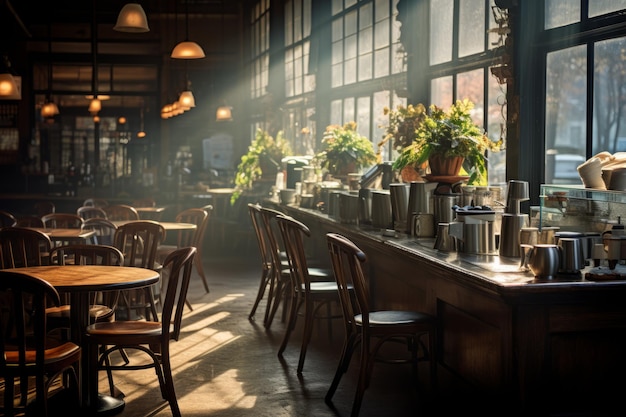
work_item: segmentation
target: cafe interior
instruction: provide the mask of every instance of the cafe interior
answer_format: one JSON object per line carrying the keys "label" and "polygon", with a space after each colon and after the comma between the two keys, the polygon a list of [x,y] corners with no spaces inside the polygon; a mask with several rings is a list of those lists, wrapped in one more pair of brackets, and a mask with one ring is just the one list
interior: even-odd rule
{"label": "cafe interior", "polygon": [[[485,415],[540,416],[619,416],[626,371],[626,235],[621,217],[626,216],[626,0],[140,0],[135,3],[118,0],[33,2],[4,0],[0,4],[0,286],[2,338],[0,342],[0,415],[60,415],[181,416],[297,416],[453,415],[470,411]],[[30,353],[54,343],[54,365],[39,363],[32,373],[17,354],[22,323],[26,334],[46,342],[24,345]],[[444,152],[461,154],[455,172],[435,172],[436,136],[446,131],[452,145]],[[339,151],[348,160],[345,169],[331,159],[333,145],[347,137],[363,141]],[[18,289],[33,292],[32,309],[21,305]],[[277,155],[265,150],[281,143]]]}

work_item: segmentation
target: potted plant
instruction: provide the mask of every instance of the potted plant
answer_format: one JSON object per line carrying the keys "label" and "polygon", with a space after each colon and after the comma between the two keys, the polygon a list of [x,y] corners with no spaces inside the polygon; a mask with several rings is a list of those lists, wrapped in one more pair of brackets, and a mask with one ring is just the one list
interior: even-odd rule
{"label": "potted plant", "polygon": [[314,160],[319,163],[320,167],[328,170],[328,172],[334,176],[341,176],[353,172],[357,172],[362,168],[376,163],[376,155],[371,141],[357,132],[357,127],[356,123],[352,121],[342,126],[336,125],[330,125],[326,127],[322,140],[323,150],[315,155]]}
{"label": "potted plant", "polygon": [[280,168],[283,157],[292,155],[290,144],[284,136],[283,131],[279,131],[274,139],[268,132],[261,129],[257,129],[254,139],[250,145],[247,153],[242,156],[235,175],[235,191],[231,199],[232,204],[239,197],[242,191],[252,189],[255,182],[263,177],[274,179],[276,174]]}
{"label": "potted plant", "polygon": [[[447,112],[435,105],[431,105],[416,129],[413,141],[402,149],[398,158],[394,161],[393,169],[401,169],[409,164],[419,165],[428,162],[433,176],[457,176],[462,166],[469,175],[468,184],[487,185],[486,151],[500,151],[503,141],[492,141],[482,129],[473,122],[470,113],[474,105],[469,99],[456,101]],[[456,172],[437,172],[436,167],[436,162],[454,160]]]}

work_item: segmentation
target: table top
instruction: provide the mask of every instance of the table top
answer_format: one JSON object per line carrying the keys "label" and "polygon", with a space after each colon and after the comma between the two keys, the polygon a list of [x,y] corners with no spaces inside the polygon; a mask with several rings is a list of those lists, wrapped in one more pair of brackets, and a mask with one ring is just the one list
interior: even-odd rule
{"label": "table top", "polygon": [[[191,223],[177,222],[167,222],[159,221],[158,223],[162,225],[166,231],[179,230],[193,230],[197,228],[196,224]],[[111,222],[118,227],[129,222],[131,222],[134,220],[117,220]]]}
{"label": "table top", "polygon": [[166,210],[166,207],[134,207],[137,212],[140,213],[160,213]]}
{"label": "table top", "polygon": [[55,240],[78,239],[86,239],[91,237],[97,233],[93,230],[86,230],[75,228],[41,228],[29,227],[42,232],[48,235],[51,239]]}
{"label": "table top", "polygon": [[151,285],[157,282],[160,277],[159,272],[149,269],[136,267],[89,265],[54,265],[50,266],[40,266],[4,269],[8,271],[27,274],[46,280],[59,291],[71,292],[76,291],[92,291],[134,288]]}

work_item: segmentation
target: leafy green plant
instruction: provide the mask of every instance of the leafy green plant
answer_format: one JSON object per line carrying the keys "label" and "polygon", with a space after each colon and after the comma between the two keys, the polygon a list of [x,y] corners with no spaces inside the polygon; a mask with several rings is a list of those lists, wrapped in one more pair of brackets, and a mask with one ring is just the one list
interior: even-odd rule
{"label": "leafy green plant", "polygon": [[326,127],[322,140],[323,150],[315,155],[314,159],[321,167],[326,169],[333,174],[341,173],[347,166],[352,166],[357,170],[363,167],[371,165],[376,162],[376,155],[371,141],[357,132],[355,122],[349,122],[342,126],[336,125],[330,125]]}
{"label": "leafy green plant", "polygon": [[504,140],[492,141],[484,131],[473,122],[470,112],[474,107],[473,103],[467,99],[456,101],[447,112],[435,105],[431,105],[428,112],[416,129],[414,140],[408,146],[404,147],[393,165],[393,169],[401,169],[408,165],[420,165],[427,161],[431,155],[438,154],[445,157],[461,156],[465,158],[464,169],[471,175],[467,184],[487,184],[487,162],[486,151],[500,151]]}
{"label": "leafy green plant", "polygon": [[250,145],[247,153],[242,156],[235,175],[235,191],[231,199],[233,204],[240,195],[242,191],[252,189],[256,181],[269,172],[263,173],[263,167],[280,167],[282,158],[293,154],[288,140],[284,136],[283,131],[279,131],[274,139],[268,132],[261,129],[257,129],[254,139]]}

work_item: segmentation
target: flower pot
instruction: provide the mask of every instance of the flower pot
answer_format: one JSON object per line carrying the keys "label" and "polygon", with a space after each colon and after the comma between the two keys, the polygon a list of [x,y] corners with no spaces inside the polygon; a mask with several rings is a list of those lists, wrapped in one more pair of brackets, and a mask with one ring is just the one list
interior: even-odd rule
{"label": "flower pot", "polygon": [[445,157],[435,154],[430,156],[428,161],[430,167],[431,175],[436,176],[458,176],[465,158],[460,156],[454,157]]}

